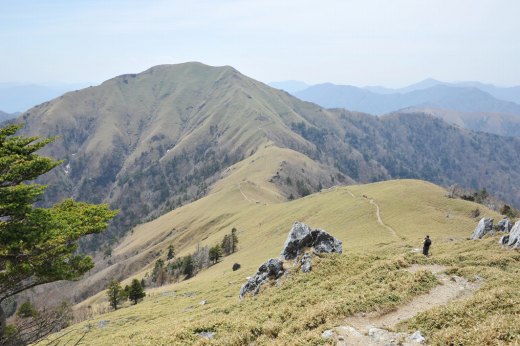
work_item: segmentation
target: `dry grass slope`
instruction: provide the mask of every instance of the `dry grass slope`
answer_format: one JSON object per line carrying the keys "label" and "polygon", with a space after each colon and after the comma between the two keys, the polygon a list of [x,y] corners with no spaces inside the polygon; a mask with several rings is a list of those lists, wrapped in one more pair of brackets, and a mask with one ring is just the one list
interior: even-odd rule
{"label": "dry grass slope", "polygon": [[[441,264],[449,266],[449,271],[473,279],[477,273],[486,280],[482,290],[473,298],[418,316],[406,328],[420,328],[434,344],[463,340],[465,344],[476,344],[450,318],[455,315],[463,326],[488,319],[478,312],[478,303],[486,302],[491,316],[500,314],[505,330],[493,322],[483,326],[485,335],[474,340],[488,340],[497,335],[507,342],[516,340],[513,333],[519,321],[517,313],[518,299],[513,294],[516,281],[507,274],[518,273],[520,256],[515,252],[500,250],[495,239],[473,242],[466,240],[477,221],[469,216],[476,204],[446,198],[444,190],[432,184],[415,180],[401,180],[331,189],[291,202],[278,202],[275,193],[261,192],[269,186],[253,179],[241,185],[240,167],[236,167],[236,176],[232,173],[224,179],[237,179],[238,184],[229,184],[205,198],[138,227],[115,251],[115,256],[126,256],[138,249],[164,250],[171,242],[178,244],[179,256],[192,251],[197,243],[212,245],[233,227],[239,228],[240,250],[192,279],[180,283],[148,290],[148,297],[140,304],[100,316],[71,327],[63,340],[77,340],[86,328],[90,329],[81,343],[88,344],[139,345],[187,345],[194,344],[239,345],[254,343],[258,345],[325,344],[320,332],[339,324],[346,317],[361,311],[387,311],[438,285],[435,275],[425,271],[411,273],[403,269],[414,263]],[[293,220],[300,220],[313,226],[323,228],[344,241],[344,254],[324,256],[317,259],[313,273],[306,275],[294,272],[278,286],[266,287],[260,296],[238,301],[238,289],[266,258],[277,256]],[[419,246],[426,232],[434,239],[433,257],[426,259],[410,250]],[[252,190],[265,199],[253,204],[245,198]],[[93,305],[102,304],[105,297],[101,294],[83,303]],[[216,332],[215,338],[208,341],[197,336],[202,331]],[[377,220],[375,208],[370,199],[379,205],[382,225]],[[234,262],[242,263],[242,268],[234,273],[230,268]],[[469,306],[477,315],[465,314],[464,309]],[[484,214],[498,218],[494,212],[485,209]],[[392,234],[386,226],[391,227],[397,235]],[[207,300],[208,304],[200,305],[201,300]],[[247,184],[248,189],[240,189]]]}

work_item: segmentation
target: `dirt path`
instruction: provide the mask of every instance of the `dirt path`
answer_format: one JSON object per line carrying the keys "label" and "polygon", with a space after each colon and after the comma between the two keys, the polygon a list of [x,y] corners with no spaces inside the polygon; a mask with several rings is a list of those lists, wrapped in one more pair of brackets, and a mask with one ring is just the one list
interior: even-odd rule
{"label": "dirt path", "polygon": [[395,345],[399,344],[406,345],[417,345],[418,343],[411,340],[409,335],[405,333],[395,333],[387,331],[393,328],[402,321],[409,319],[422,312],[437,306],[444,305],[450,302],[468,297],[474,293],[480,286],[481,282],[470,282],[464,278],[457,276],[449,276],[440,272],[447,268],[438,265],[426,266],[414,265],[406,270],[413,273],[422,270],[429,270],[436,275],[441,284],[432,289],[429,293],[418,296],[411,301],[398,307],[394,310],[390,312],[382,314],[377,312],[371,313],[354,315],[345,320],[345,325],[336,328],[335,331],[337,345]]}
{"label": "dirt path", "polygon": [[[380,225],[385,228],[394,236],[398,238],[400,238],[399,237],[394,229],[388,225],[384,223],[381,217],[380,211],[380,207],[374,199],[370,199],[368,200],[371,205],[375,206],[377,220]],[[346,189],[347,193],[354,198],[357,198],[357,196],[353,194],[350,190]],[[364,199],[368,199],[367,198],[364,194],[363,197]]]}
{"label": "dirt path", "polygon": [[380,214],[380,208],[378,204],[372,198],[368,202],[376,207],[376,214],[378,222],[381,226],[387,229],[393,236],[398,237],[398,236],[394,229],[383,222],[383,221]]}
{"label": "dirt path", "polygon": [[256,201],[252,200],[246,196],[242,190],[241,186],[242,182],[241,181],[238,185],[239,190],[242,195],[246,201],[250,202],[251,203],[256,203]]}

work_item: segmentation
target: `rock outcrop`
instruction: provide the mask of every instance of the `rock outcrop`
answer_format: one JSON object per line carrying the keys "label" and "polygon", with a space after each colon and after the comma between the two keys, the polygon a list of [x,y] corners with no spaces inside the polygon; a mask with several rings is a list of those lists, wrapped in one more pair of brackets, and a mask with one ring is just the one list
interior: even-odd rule
{"label": "rock outcrop", "polygon": [[306,248],[313,248],[313,253],[342,253],[342,242],[332,236],[324,230],[318,229],[313,230],[305,224],[300,222],[295,222],[292,227],[283,248],[281,255],[285,260],[294,259],[304,252]]}
{"label": "rock outcrop", "polygon": [[300,262],[301,264],[301,270],[306,273],[310,272],[312,269],[312,263],[311,256],[307,253],[305,253]]}
{"label": "rock outcrop", "polygon": [[277,279],[282,276],[285,272],[282,261],[278,259],[270,259],[260,266],[257,272],[253,277],[249,278],[247,282],[241,287],[239,295],[242,299],[247,293],[251,293],[255,295],[260,291],[261,285],[270,279]]}
{"label": "rock outcrop", "polygon": [[312,254],[327,253],[342,253],[342,242],[323,230],[319,229],[312,229],[304,223],[295,222],[290,231],[287,239],[284,244],[281,254],[281,259],[270,259],[260,266],[256,274],[252,277],[248,278],[248,281],[241,287],[239,295],[242,298],[249,293],[256,295],[259,291],[262,285],[269,280],[276,280],[286,273],[282,260],[289,260],[296,259],[295,264],[301,265],[301,270],[306,273],[311,271],[312,267]]}
{"label": "rock outcrop", "polygon": [[507,246],[512,247],[510,248],[520,249],[520,221],[517,221],[512,228],[510,232],[507,244]]}
{"label": "rock outcrop", "polygon": [[503,232],[510,232],[513,226],[509,218],[506,217],[497,223],[497,230]]}
{"label": "rock outcrop", "polygon": [[491,218],[482,218],[479,222],[472,235],[471,240],[481,239],[483,236],[493,231],[493,219]]}

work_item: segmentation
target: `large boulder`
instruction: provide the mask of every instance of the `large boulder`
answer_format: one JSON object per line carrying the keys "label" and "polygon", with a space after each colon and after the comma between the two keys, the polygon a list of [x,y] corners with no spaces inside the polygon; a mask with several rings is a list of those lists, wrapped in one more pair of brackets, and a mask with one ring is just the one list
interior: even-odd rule
{"label": "large boulder", "polygon": [[342,253],[342,242],[334,237],[328,233],[320,229],[316,229],[311,233],[313,240],[313,245],[312,245],[314,253]]}
{"label": "large boulder", "polygon": [[294,259],[304,252],[306,248],[313,248],[313,253],[342,253],[342,242],[323,230],[319,229],[312,230],[308,225],[300,222],[295,222],[292,227],[282,249],[281,256],[286,260]]}
{"label": "large boulder", "polygon": [[241,287],[239,294],[240,298],[242,298],[248,293],[252,293],[254,296],[258,293],[263,283],[264,283],[270,279],[277,279],[282,276],[285,272],[283,266],[283,262],[278,259],[270,259],[260,266],[257,272],[253,277],[249,278],[247,282]]}
{"label": "large boulder", "polygon": [[[295,222],[290,231],[281,253],[281,257],[286,260],[296,259],[303,254],[301,258],[293,263],[301,265],[301,270],[306,273],[312,271],[312,256],[309,250],[316,254],[321,253],[342,253],[342,242],[323,230],[319,229],[312,230],[309,226],[300,222]],[[241,288],[239,294],[241,299],[248,293],[255,295],[258,293],[263,283],[269,280],[276,280],[287,272],[284,270],[282,260],[278,259],[270,259],[260,266],[256,274],[252,277],[248,278],[248,280]]]}
{"label": "large boulder", "polygon": [[303,223],[299,222],[295,222],[293,225],[285,242],[283,248],[281,255],[285,260],[295,259],[300,253],[302,249],[312,246],[312,241],[313,239],[311,234],[312,232],[311,228],[307,225]]}
{"label": "large boulder", "polygon": [[509,218],[505,217],[507,218],[504,218],[500,221],[497,224],[497,230],[503,232],[509,232],[512,228],[513,225],[512,224]]}
{"label": "large boulder", "polygon": [[471,240],[481,239],[484,235],[489,233],[492,232],[493,228],[493,219],[491,218],[482,218],[479,222],[472,235]]}
{"label": "large boulder", "polygon": [[513,248],[520,249],[520,221],[517,221],[512,228],[510,232],[508,241],[507,245]]}

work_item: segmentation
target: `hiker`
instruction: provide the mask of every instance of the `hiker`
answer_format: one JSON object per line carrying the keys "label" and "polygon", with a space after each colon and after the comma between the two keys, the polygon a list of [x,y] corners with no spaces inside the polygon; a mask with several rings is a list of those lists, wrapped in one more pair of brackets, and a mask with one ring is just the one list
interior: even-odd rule
{"label": "hiker", "polygon": [[432,243],[430,237],[429,239],[429,235],[427,235],[424,241],[423,248],[423,253],[425,256],[429,256],[429,250],[431,243]]}

